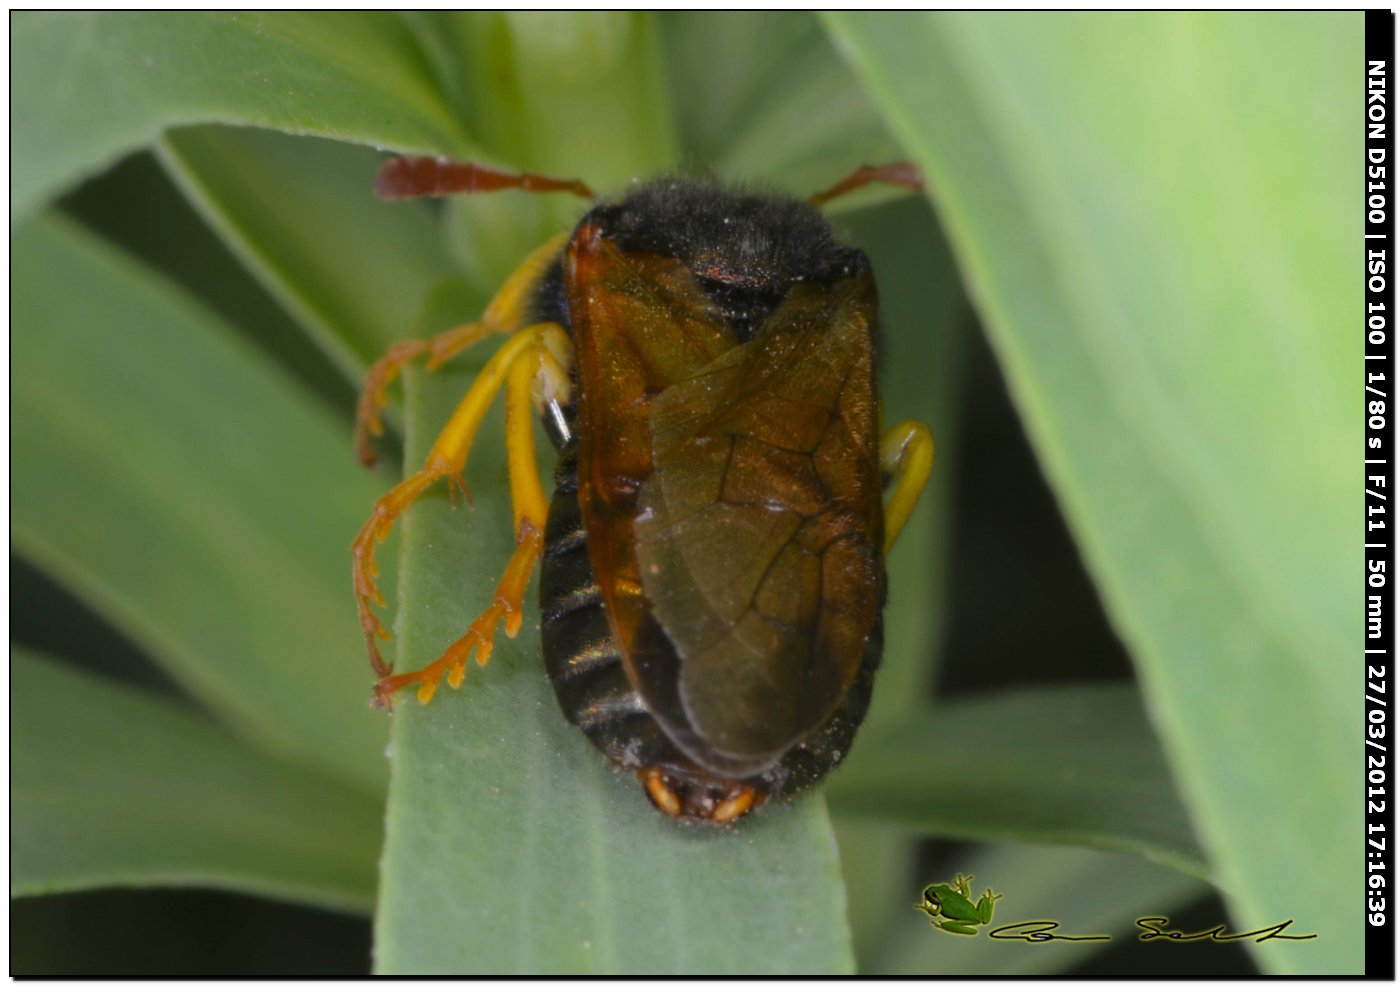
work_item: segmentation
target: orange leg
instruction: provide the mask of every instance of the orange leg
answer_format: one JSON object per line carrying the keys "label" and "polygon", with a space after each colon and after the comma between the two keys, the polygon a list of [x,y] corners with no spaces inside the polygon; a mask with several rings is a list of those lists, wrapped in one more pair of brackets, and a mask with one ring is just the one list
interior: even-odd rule
{"label": "orange leg", "polygon": [[901,161],[878,166],[862,165],[841,181],[827,189],[812,195],[809,200],[811,206],[820,207],[836,198],[869,184],[877,182],[894,185],[912,190],[923,189],[923,178],[917,166],[911,162]]}
{"label": "orange leg", "polygon": [[491,333],[508,333],[518,330],[526,318],[533,291],[547,267],[559,253],[567,239],[566,233],[552,239],[531,253],[505,283],[487,308],[480,321],[457,326],[427,340],[409,340],[395,344],[368,370],[357,407],[355,440],[357,455],[364,466],[373,466],[377,458],[370,438],[384,433],[380,412],[387,400],[387,390],[406,364],[423,355],[428,355],[427,367],[431,372]]}
{"label": "orange leg", "polygon": [[[453,688],[461,683],[468,657],[474,649],[479,663],[487,663],[496,624],[503,619],[507,635],[514,637],[522,624],[524,592],[542,548],[548,502],[537,473],[533,433],[533,387],[540,380],[544,399],[568,400],[568,366],[572,358],[571,345],[563,329],[553,323],[541,323],[519,331],[487,363],[431,449],[423,468],[380,499],[352,546],[355,585],[361,625],[373,667],[381,679],[375,687],[375,704],[387,708],[389,695],[408,684],[417,683],[419,701],[429,702],[444,672]],[[387,537],[396,518],[427,489],[444,478],[465,494],[466,488],[461,475],[478,428],[498,390],[506,388],[507,447],[517,545],[490,605],[442,656],[420,670],[393,675],[379,653],[378,642],[389,635],[371,605],[384,603],[374,583],[377,571],[373,549]]]}

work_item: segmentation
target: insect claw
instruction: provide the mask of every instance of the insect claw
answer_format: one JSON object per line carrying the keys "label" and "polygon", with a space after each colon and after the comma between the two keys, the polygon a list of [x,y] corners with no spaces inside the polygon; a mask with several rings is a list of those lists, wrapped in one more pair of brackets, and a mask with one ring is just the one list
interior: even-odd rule
{"label": "insect claw", "polygon": [[371,707],[387,711],[392,711],[391,695],[398,688],[386,673],[372,688]]}
{"label": "insect claw", "polygon": [[371,429],[365,434],[358,437],[356,441],[356,451],[357,457],[363,467],[368,468],[374,467],[379,461],[378,454],[373,445],[371,436],[376,437],[383,434],[383,429],[380,425],[377,429]]}
{"label": "insect claw", "polygon": [[454,662],[447,673],[447,681],[450,687],[455,690],[459,688],[464,679],[466,667],[465,661],[458,663]]}
{"label": "insect claw", "polygon": [[437,680],[432,678],[424,680],[420,685],[417,692],[417,696],[418,700],[421,705],[426,705],[430,703],[434,695],[437,685]]}

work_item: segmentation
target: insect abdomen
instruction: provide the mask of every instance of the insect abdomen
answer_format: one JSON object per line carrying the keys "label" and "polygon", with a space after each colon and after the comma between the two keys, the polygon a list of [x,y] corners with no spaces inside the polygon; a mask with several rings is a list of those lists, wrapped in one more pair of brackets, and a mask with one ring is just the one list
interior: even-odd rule
{"label": "insect abdomen", "polygon": [[608,758],[625,767],[637,769],[668,759],[675,751],[647,710],[628,677],[610,628],[600,588],[593,573],[577,497],[577,445],[571,444],[561,449],[555,477],[556,485],[549,514],[541,572],[542,643],[546,669],[564,713]]}
{"label": "insect abdomen", "polygon": [[[688,763],[649,712],[629,678],[612,635],[602,596],[592,569],[577,494],[577,445],[571,442],[560,449],[541,570],[542,647],[547,671],[563,713],[612,761],[627,769]],[[878,617],[868,639],[860,668],[837,712],[814,733],[788,751],[778,763],[752,780],[770,797],[788,796],[815,783],[842,760],[868,707],[874,674],[880,662],[883,646],[882,620]]]}

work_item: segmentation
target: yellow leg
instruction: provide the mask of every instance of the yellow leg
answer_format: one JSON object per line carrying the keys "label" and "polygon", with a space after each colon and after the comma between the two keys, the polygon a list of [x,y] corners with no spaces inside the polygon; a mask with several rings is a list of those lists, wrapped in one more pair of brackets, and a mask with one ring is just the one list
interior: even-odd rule
{"label": "yellow leg", "polygon": [[[548,502],[537,472],[533,434],[534,386],[543,380],[545,398],[567,400],[567,366],[571,360],[571,345],[564,330],[554,323],[541,323],[519,331],[487,363],[430,450],[424,467],[381,498],[353,545],[355,583],[361,623],[373,665],[381,679],[375,687],[376,703],[385,707],[392,692],[416,681],[420,702],[429,702],[444,672],[453,688],[461,683],[468,655],[476,649],[478,663],[487,663],[497,621],[504,620],[507,634],[514,637],[522,622],[524,592],[542,548]],[[389,636],[370,604],[384,602],[373,581],[378,572],[373,556],[375,546],[386,538],[396,517],[439,479],[446,479],[464,494],[467,490],[461,475],[472,443],[489,406],[503,385],[506,390],[507,447],[517,546],[497,589],[493,603],[475,620],[467,632],[437,660],[417,671],[392,675],[378,652],[378,640]]]}
{"label": "yellow leg", "polygon": [[535,287],[548,266],[563,248],[569,234],[560,234],[532,252],[507,280],[485,311],[480,321],[455,327],[426,340],[410,340],[396,343],[368,370],[357,407],[355,443],[357,455],[364,466],[373,466],[377,457],[370,438],[384,433],[380,412],[387,400],[387,390],[406,364],[423,355],[428,355],[427,368],[432,372],[474,343],[492,333],[508,333],[516,331],[524,324]]}
{"label": "yellow leg", "polygon": [[880,445],[881,470],[894,486],[885,510],[885,537],[884,552],[889,553],[920,496],[930,473],[934,455],[934,442],[927,426],[911,419],[894,426],[884,433]]}

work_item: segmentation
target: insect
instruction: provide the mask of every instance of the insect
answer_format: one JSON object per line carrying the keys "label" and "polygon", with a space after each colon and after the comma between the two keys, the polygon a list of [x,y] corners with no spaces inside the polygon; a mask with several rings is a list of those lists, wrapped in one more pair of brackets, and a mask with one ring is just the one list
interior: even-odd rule
{"label": "insect", "polygon": [[959,874],[951,885],[945,883],[927,885],[923,892],[921,902],[914,907],[923,911],[929,916],[933,926],[950,933],[969,936],[976,935],[978,926],[989,924],[992,919],[995,903],[1002,895],[996,894],[988,887],[974,904],[971,898],[971,877]]}
{"label": "insect", "polygon": [[[927,427],[909,420],[880,434],[874,378],[875,282],[865,254],[840,243],[814,206],[872,181],[919,187],[912,165],[862,168],[808,202],[752,195],[693,179],[669,178],[638,184],[618,200],[597,200],[572,230],[535,250],[505,283],[480,320],[426,340],[398,343],[370,370],[359,405],[357,446],[368,465],[388,386],[407,362],[425,356],[430,370],[492,333],[508,337],[471,385],[419,470],[381,498],[352,546],[360,622],[377,676],[376,703],[411,685],[425,704],[443,679],[458,688],[470,656],[486,664],[498,624],[513,638],[522,624],[526,586],[541,559],[540,600],[545,666],[565,716],[616,764],[636,772],[654,806],[673,818],[731,822],[768,797],[785,797],[813,784],[843,758],[866,711],[881,652],[886,553],[909,515],[930,471],[934,447]],[[410,503],[441,479],[464,492],[462,473],[481,420],[500,389],[505,390],[506,444],[517,543],[491,604],[441,657],[420,669],[395,672],[383,661],[374,550]],[[380,196],[394,198],[513,188],[594,197],[582,182],[503,172],[442,159],[409,157],[388,160],[376,181]],[[535,468],[534,417],[559,451],[553,496],[547,496]]]}

